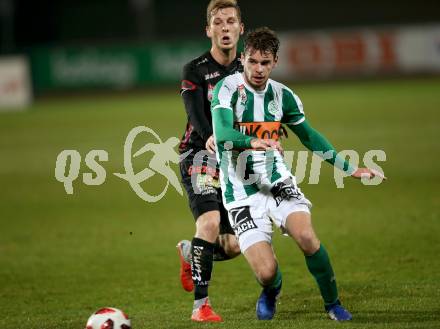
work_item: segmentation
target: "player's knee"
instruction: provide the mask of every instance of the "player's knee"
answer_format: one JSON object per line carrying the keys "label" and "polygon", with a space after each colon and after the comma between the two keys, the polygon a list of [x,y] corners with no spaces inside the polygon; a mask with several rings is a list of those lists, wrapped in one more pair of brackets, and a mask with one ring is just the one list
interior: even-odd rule
{"label": "player's knee", "polygon": [[238,256],[241,252],[238,241],[237,240],[235,237],[235,236],[227,234],[230,235],[222,241],[222,246],[225,252],[228,256],[232,258]]}
{"label": "player's knee", "polygon": [[211,242],[215,241],[219,233],[219,227],[220,219],[214,216],[205,216],[201,215],[198,219],[196,223],[197,233],[196,231],[196,236],[204,239]]}
{"label": "player's knee", "polygon": [[297,239],[298,244],[301,249],[306,255],[310,255],[315,253],[319,248],[320,244],[320,242],[313,231],[311,230],[304,230],[298,234]]}
{"label": "player's knee", "polygon": [[275,263],[266,263],[258,267],[256,274],[258,280],[262,285],[266,285],[270,284],[274,280],[276,273],[277,268],[277,264]]}

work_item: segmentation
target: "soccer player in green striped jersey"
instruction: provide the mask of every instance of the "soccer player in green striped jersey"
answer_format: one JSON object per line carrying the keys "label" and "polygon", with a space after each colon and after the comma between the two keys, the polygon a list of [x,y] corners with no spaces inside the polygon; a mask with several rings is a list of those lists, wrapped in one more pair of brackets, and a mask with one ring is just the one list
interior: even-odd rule
{"label": "soccer player in green striped jersey", "polygon": [[272,221],[290,236],[304,253],[307,266],[317,283],[324,302],[324,307],[331,319],[339,321],[351,320],[352,316],[340,303],[334,274],[327,251],[316,235],[312,226],[310,210],[311,204],[297,186],[295,178],[288,169],[282,157],[282,148],[277,139],[284,133],[281,124],[286,124],[309,150],[327,155],[324,159],[357,179],[366,174],[371,178],[380,173],[366,168],[355,168],[343,159],[338,157],[336,151],[326,138],[311,127],[305,117],[302,104],[298,96],[287,87],[269,78],[272,69],[276,66],[278,58],[279,41],[274,32],[267,28],[260,28],[247,34],[242,59],[244,72],[231,75],[220,81],[215,88],[211,105],[213,122],[224,204],[229,213],[229,219],[239,241],[241,250],[250,265],[263,289],[257,303],[257,317],[263,320],[272,319],[276,309],[276,300],[281,289],[282,277],[271,245]]}

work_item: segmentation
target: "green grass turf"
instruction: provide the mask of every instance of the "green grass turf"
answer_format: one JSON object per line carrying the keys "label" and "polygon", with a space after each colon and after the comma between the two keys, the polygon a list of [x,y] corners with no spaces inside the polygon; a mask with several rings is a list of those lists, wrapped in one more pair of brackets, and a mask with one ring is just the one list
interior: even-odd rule
{"label": "green grass turf", "polygon": [[[0,113],[0,328],[83,328],[89,315],[102,306],[112,306],[124,309],[131,317],[135,328],[440,328],[440,203],[439,190],[440,114],[440,79],[417,80],[348,82],[299,85],[293,88],[302,98],[309,121],[330,139],[338,149],[355,149],[362,155],[369,149],[384,149],[388,161],[380,164],[390,180],[380,186],[364,186],[358,181],[346,179],[344,189],[336,189],[331,166],[324,165],[318,186],[302,183],[301,188],[314,204],[313,215],[316,231],[330,253],[337,276],[343,302],[354,314],[354,322],[339,325],[326,319],[316,286],[306,269],[302,255],[292,242],[276,233],[274,243],[284,277],[283,293],[275,319],[270,322],[258,322],[255,318],[255,302],[260,290],[243,258],[215,264],[210,294],[214,308],[224,317],[225,323],[213,325],[192,324],[189,320],[193,296],[180,289],[175,245],[181,238],[192,238],[194,224],[184,198],[171,188],[159,203],[147,203],[138,198],[127,183],[111,174],[123,171],[123,143],[130,129],[139,125],[151,126],[163,139],[183,133],[185,117],[180,98],[175,92],[40,99],[25,113]],[[79,178],[74,184],[74,195],[68,195],[54,177],[55,158],[63,149],[77,149],[84,156],[90,149],[103,149],[109,152],[109,161],[104,164],[108,178],[102,186],[85,186]],[[146,184],[145,189],[153,192],[161,189],[163,179],[156,177]],[[292,137],[285,144],[287,149],[299,149],[299,143]],[[88,171],[83,162],[80,173]]]}

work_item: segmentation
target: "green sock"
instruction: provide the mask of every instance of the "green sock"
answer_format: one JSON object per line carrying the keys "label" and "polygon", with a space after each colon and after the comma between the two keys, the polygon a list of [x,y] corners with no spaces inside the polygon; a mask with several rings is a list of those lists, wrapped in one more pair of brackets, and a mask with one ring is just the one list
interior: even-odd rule
{"label": "green sock", "polygon": [[310,272],[313,276],[318,284],[321,294],[325,304],[326,305],[334,304],[338,302],[338,293],[334,273],[331,265],[330,260],[325,247],[321,244],[319,250],[312,255],[308,256],[305,256],[307,266]]}
{"label": "green sock", "polygon": [[262,283],[258,281],[259,283],[263,288],[265,290],[270,293],[270,292],[274,291],[274,292],[280,289],[282,284],[282,277],[281,270],[280,272],[278,265],[277,268],[276,273],[274,278],[270,284],[266,285],[260,284]]}

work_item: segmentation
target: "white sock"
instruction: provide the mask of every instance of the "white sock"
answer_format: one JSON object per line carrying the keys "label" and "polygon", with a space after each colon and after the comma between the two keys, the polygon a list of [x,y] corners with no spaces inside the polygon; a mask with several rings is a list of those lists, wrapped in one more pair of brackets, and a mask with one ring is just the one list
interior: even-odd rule
{"label": "white sock", "polygon": [[209,302],[208,297],[206,297],[201,299],[195,300],[194,301],[193,308],[193,312],[195,312],[197,310],[203,305],[207,302],[209,305]]}

